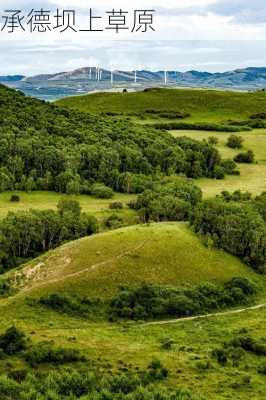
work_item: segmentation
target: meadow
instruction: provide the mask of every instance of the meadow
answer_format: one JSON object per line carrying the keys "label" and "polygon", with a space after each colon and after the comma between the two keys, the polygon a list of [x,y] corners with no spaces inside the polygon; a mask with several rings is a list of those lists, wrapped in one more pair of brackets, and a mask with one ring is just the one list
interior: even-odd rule
{"label": "meadow", "polygon": [[[250,150],[254,151],[256,163],[237,165],[241,175],[229,175],[222,179],[205,178],[175,181],[172,176],[159,174],[162,185],[157,192],[150,189],[140,209],[131,206],[139,195],[118,193],[107,199],[99,199],[92,195],[59,193],[52,190],[3,190],[0,194],[0,220],[4,219],[9,211],[15,212],[29,210],[55,210],[60,199],[74,200],[60,217],[67,220],[79,202],[83,212],[96,216],[100,223],[100,232],[66,243],[24,263],[13,266],[0,275],[0,400],[117,400],[169,400],[165,395],[133,394],[135,378],[150,370],[150,364],[164,366],[164,376],[150,378],[147,388],[162,390],[182,389],[182,393],[170,398],[177,400],[263,400],[266,389],[265,373],[266,283],[263,268],[256,270],[247,261],[247,251],[243,256],[237,245],[248,231],[254,241],[264,232],[252,230],[253,215],[263,227],[263,197],[257,211],[254,199],[230,201],[213,199],[224,190],[231,192],[241,190],[257,195],[266,190],[266,128],[237,132],[244,140],[242,151]],[[219,139],[216,146],[223,158],[232,158],[240,151],[227,148],[226,143],[231,133],[199,130],[170,130],[169,133],[153,129],[148,137],[144,126],[169,120],[148,111],[190,114],[184,120],[192,122],[224,123],[230,119],[240,121],[249,119],[252,114],[266,112],[266,92],[245,93],[210,90],[156,90],[139,93],[100,93],[60,100],[56,104],[69,109],[64,110],[27,100],[25,104],[27,115],[40,110],[44,136],[34,127],[38,141],[46,140],[51,129],[60,148],[67,136],[66,146],[61,149],[63,171],[56,177],[42,175],[37,179],[35,167],[30,171],[27,183],[60,187],[64,191],[93,192],[93,180],[112,179],[109,175],[115,156],[109,152],[109,144],[122,135],[121,145],[113,149],[134,172],[139,163],[139,150],[146,152],[146,143],[160,135],[166,142],[160,142],[160,137],[150,152],[164,161],[164,153],[158,150],[184,136],[202,142],[211,136]],[[143,286],[159,287],[164,298],[164,291],[171,288],[184,294],[202,286],[211,299],[216,287],[223,288],[236,277],[242,283],[249,282],[255,292],[244,300],[241,286],[231,291],[239,302],[229,308],[225,304],[213,304],[213,314],[190,319],[188,311],[184,319],[112,319],[110,304],[120,291],[134,290]],[[230,254],[215,245],[215,237],[194,232],[189,216],[168,222],[160,204],[171,204],[178,217],[187,206],[191,214],[205,204],[201,199],[201,193],[193,184],[201,187],[204,199],[223,203],[221,222],[230,206],[239,213],[225,220],[225,235],[234,232],[235,246],[239,252]],[[94,374],[105,379],[122,377],[113,393],[92,394],[81,391],[78,395],[57,393],[57,385],[49,386],[54,379],[70,371],[75,371],[71,383],[73,390],[83,386],[75,373]],[[44,361],[32,366],[25,355],[34,347],[39,351],[44,346],[80,351],[84,358],[76,362]],[[26,350],[9,355],[5,354],[1,347],[2,333],[12,325],[23,331],[28,338]],[[60,304],[50,308],[43,300],[53,295],[89,308],[88,314],[77,311],[71,313]],[[140,183],[152,187],[149,180],[134,181],[133,172],[118,177],[124,189],[134,182],[138,193]],[[21,173],[21,161],[16,158],[16,168],[12,173],[22,188],[25,178]],[[52,171],[54,150],[49,143],[43,154]],[[122,218],[120,226],[106,226],[105,220],[114,214]],[[87,124],[91,128],[89,149],[79,148],[81,137],[87,141]],[[38,383],[48,375],[48,388],[44,395],[38,392]],[[157,213],[159,219],[149,221],[148,214],[150,205]],[[23,133],[25,141],[20,150],[30,145],[27,125]],[[26,381],[29,375],[30,384],[22,394],[18,388]],[[80,130],[73,135],[73,128],[81,115]],[[16,232],[8,226],[11,238],[17,245]],[[69,153],[74,141],[79,152],[78,158],[74,152]],[[123,208],[109,209],[112,202],[118,202]],[[122,150],[125,145],[130,156],[126,161]],[[16,105],[9,92],[8,107]],[[20,197],[18,202],[9,201],[14,193]],[[101,168],[97,170],[99,150],[101,154]],[[2,168],[0,177],[6,180],[6,169]],[[31,214],[24,226],[30,230]],[[94,115],[74,114],[72,109]],[[250,218],[243,226],[246,209]],[[75,173],[78,164],[82,172],[80,176]],[[69,163],[74,170],[70,172],[65,166]],[[67,187],[67,179],[71,179],[71,186]],[[215,224],[215,218],[206,222]],[[0,258],[6,258],[1,249]],[[60,139],[62,125],[65,130]],[[153,167],[156,174],[159,164]],[[160,203],[164,196],[166,203]],[[131,136],[127,138],[127,128]],[[42,174],[42,166],[37,165]],[[32,388],[36,384],[37,392]]]}
{"label": "meadow", "polygon": [[[244,139],[242,151],[249,150],[254,151],[256,163],[252,164],[238,164],[238,168],[240,171],[240,176],[227,176],[225,179],[216,181],[204,178],[196,181],[196,182],[201,188],[205,197],[212,197],[224,190],[232,192],[236,190],[248,191],[256,196],[266,190],[266,129],[255,129],[250,132],[237,133],[237,135],[242,137]],[[219,140],[217,147],[223,158],[234,158],[240,151],[236,149],[231,149],[226,146],[228,138],[231,134],[222,132],[190,131],[179,131],[171,131],[172,135],[176,137],[184,136],[199,140],[207,140],[211,135]]]}

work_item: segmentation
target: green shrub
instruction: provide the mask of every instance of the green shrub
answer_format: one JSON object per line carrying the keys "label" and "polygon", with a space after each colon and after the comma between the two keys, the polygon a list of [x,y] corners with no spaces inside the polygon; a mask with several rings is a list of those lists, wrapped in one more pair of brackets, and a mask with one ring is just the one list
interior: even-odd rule
{"label": "green shrub", "polygon": [[108,227],[110,229],[115,229],[123,226],[123,218],[116,214],[113,214],[106,218],[104,222],[106,227]]}
{"label": "green shrub", "polygon": [[48,344],[42,343],[44,344],[39,344],[32,347],[25,353],[25,357],[26,361],[33,366],[40,364],[46,363],[51,364],[58,364],[56,365],[84,361],[85,361],[85,356],[81,355],[79,351],[75,349],[59,347],[53,347]]}
{"label": "green shrub", "polygon": [[92,309],[93,304],[89,299],[70,296],[62,293],[53,293],[48,295],[47,295],[40,298],[39,303],[56,311],[63,313],[81,315],[89,315]]}
{"label": "green shrub", "polygon": [[109,204],[109,208],[112,210],[120,210],[124,208],[122,207],[124,207],[122,202],[116,201],[114,202],[113,202]]}
{"label": "green shrub", "polygon": [[244,140],[241,136],[234,135],[230,135],[227,141],[227,146],[233,149],[237,149],[241,148]]}
{"label": "green shrub", "polygon": [[119,318],[126,319],[144,320],[148,319],[170,317],[185,317],[218,309],[230,306],[247,303],[256,292],[256,288],[248,280],[241,278],[235,278],[223,285],[222,287],[209,283],[203,284],[193,289],[187,290],[179,290],[176,288],[148,285],[144,285],[138,288],[131,289],[127,288],[122,288],[118,294],[110,301],[110,314],[113,319]]}
{"label": "green shrub", "polygon": [[96,198],[103,199],[109,199],[113,197],[114,195],[114,193],[112,189],[111,188],[101,184],[94,184],[92,187],[91,192]]}
{"label": "green shrub", "polygon": [[20,200],[20,196],[16,194],[12,194],[10,198],[10,202],[19,202]]}
{"label": "green shrub", "polygon": [[255,159],[255,156],[253,151],[251,150],[246,151],[248,152],[243,152],[238,154],[234,157],[234,161],[238,163],[245,163],[249,164],[254,163]]}
{"label": "green shrub", "polygon": [[27,339],[25,333],[13,326],[13,327],[9,328],[5,333],[0,336],[0,349],[2,349],[6,354],[11,355],[16,354],[26,349],[27,347]]}
{"label": "green shrub", "polygon": [[266,375],[266,362],[264,361],[265,362],[261,362],[263,363],[259,366],[258,371],[260,374]]}

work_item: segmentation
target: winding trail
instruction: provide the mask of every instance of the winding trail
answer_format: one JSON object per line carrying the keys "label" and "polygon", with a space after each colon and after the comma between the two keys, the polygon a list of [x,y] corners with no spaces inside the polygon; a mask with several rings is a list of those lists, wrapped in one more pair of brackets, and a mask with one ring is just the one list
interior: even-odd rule
{"label": "winding trail", "polygon": [[121,253],[111,258],[101,262],[91,265],[88,267],[79,271],[67,274],[62,277],[58,278],[51,279],[44,282],[38,283],[34,285],[22,288],[19,292],[18,294],[24,293],[40,287],[65,281],[68,279],[77,277],[78,276],[85,274],[103,266],[107,265],[120,259],[130,255],[144,247],[151,240],[145,240],[136,246]]}
{"label": "winding trail", "polygon": [[167,320],[155,321],[142,324],[140,325],[143,326],[162,325],[180,323],[178,322],[183,322],[200,319],[223,316],[242,313],[246,311],[258,310],[259,309],[266,307],[266,303],[262,303],[264,304],[260,304],[253,306],[245,308],[231,310],[223,312],[219,312],[215,313],[205,314],[189,317],[178,318],[170,320]]}

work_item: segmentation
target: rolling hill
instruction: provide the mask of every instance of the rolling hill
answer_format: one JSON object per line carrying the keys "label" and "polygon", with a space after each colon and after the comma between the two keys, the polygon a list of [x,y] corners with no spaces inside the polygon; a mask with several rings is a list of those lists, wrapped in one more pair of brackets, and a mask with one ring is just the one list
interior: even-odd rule
{"label": "rolling hill", "polygon": [[224,283],[234,277],[242,276],[258,282],[258,276],[236,258],[222,251],[206,248],[198,237],[192,233],[185,223],[162,223],[145,226],[133,226],[100,234],[69,243],[34,260],[20,269],[10,272],[10,279],[21,295],[32,296],[61,291],[65,293],[76,294],[104,299],[112,297],[120,287],[138,287],[144,283],[180,287],[192,287],[204,282]]}
{"label": "rolling hill", "polygon": [[151,110],[156,113],[166,112],[182,112],[191,114],[185,121],[212,122],[221,122],[230,119],[247,119],[252,114],[258,113],[266,111],[266,96],[264,92],[245,93],[213,90],[169,89],[154,89],[148,91],[133,93],[99,93],[76,97],[68,97],[57,102],[57,104],[68,108],[90,113],[114,113],[143,115]]}

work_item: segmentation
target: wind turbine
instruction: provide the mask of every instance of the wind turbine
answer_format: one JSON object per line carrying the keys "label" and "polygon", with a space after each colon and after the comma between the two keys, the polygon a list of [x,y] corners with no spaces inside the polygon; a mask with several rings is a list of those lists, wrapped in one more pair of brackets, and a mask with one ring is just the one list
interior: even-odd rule
{"label": "wind turbine", "polygon": [[164,81],[165,85],[167,85],[168,79],[168,74],[166,69],[164,72]]}

